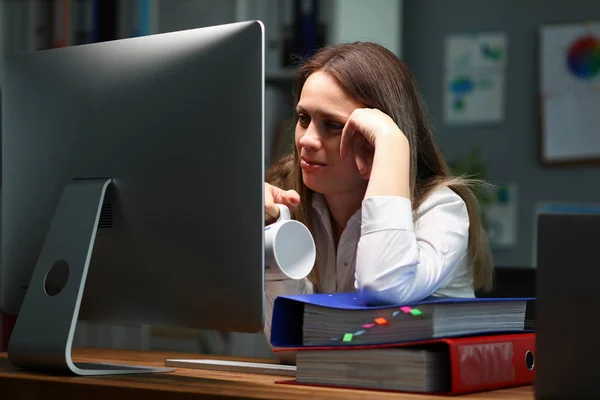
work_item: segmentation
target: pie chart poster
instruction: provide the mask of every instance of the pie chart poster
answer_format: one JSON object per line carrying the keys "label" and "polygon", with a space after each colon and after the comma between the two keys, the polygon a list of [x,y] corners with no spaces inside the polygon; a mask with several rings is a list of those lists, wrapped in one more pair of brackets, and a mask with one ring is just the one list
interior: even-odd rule
{"label": "pie chart poster", "polygon": [[578,24],[544,26],[541,30],[540,45],[540,96],[542,104],[543,147],[543,156],[548,161],[564,161],[580,159],[596,159],[600,157],[600,91],[600,22],[589,22]]}

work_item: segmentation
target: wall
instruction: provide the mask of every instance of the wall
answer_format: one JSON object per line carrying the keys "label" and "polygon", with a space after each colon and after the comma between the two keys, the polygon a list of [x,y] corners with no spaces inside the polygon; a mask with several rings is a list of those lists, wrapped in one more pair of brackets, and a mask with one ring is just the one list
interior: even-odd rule
{"label": "wall", "polygon": [[[409,0],[404,2],[403,56],[418,81],[429,109],[442,148],[449,159],[460,156],[474,147],[481,147],[484,158],[489,162],[489,178],[493,181],[514,181],[518,186],[518,243],[514,248],[494,252],[496,266],[532,266],[534,253],[534,212],[536,203],[544,201],[585,202],[600,203],[600,170],[596,167],[545,167],[540,162],[540,124],[537,92],[538,72],[538,32],[541,25],[600,20],[600,0],[485,0],[454,0],[450,1],[428,0]],[[445,36],[451,33],[484,31],[499,30],[508,34],[508,55],[505,122],[494,126],[478,126],[455,128],[444,126],[442,92]]]}
{"label": "wall", "polygon": [[325,0],[325,3],[331,3],[331,23],[329,33],[330,41],[334,43],[358,41],[374,41],[393,51],[396,55],[401,56],[402,36],[401,32],[402,20],[402,6],[403,0],[377,0],[376,2],[361,0]]}

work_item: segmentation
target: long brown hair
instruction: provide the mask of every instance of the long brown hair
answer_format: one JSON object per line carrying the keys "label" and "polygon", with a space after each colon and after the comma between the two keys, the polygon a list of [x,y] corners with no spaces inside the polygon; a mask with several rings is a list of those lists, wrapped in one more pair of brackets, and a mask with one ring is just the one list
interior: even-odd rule
{"label": "long brown hair", "polygon": [[[356,42],[323,47],[301,65],[295,94],[297,103],[306,80],[314,72],[320,71],[330,74],[350,96],[368,107],[378,109],[390,116],[406,136],[410,146],[410,182],[413,212],[417,210],[424,200],[435,190],[443,186],[449,187],[461,197],[466,205],[470,219],[468,249],[475,290],[487,290],[492,287],[493,267],[490,249],[482,223],[481,210],[471,187],[479,182],[463,177],[453,177],[449,168],[438,146],[422,99],[414,78],[403,62],[390,51],[376,43]],[[294,147],[290,153],[274,163],[267,173],[266,180],[273,185],[286,189],[294,189],[300,194],[301,202],[294,213],[294,217],[312,229],[313,223],[310,212],[312,193],[303,183],[298,154]],[[318,275],[315,267],[309,278],[318,287]]]}

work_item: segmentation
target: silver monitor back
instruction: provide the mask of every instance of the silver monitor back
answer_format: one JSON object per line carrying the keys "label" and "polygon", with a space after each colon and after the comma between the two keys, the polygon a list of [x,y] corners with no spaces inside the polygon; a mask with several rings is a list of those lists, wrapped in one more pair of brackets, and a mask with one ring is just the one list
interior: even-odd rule
{"label": "silver monitor back", "polygon": [[[16,354],[25,350],[13,338],[40,334],[34,330],[45,326],[45,335],[59,313],[75,318],[116,323],[149,324],[258,333],[263,327],[264,207],[264,31],[262,23],[254,21],[16,55],[6,59],[3,66],[2,177],[2,308],[5,313],[19,315],[11,341],[15,363],[24,364]],[[72,326],[56,341],[72,340]]]}

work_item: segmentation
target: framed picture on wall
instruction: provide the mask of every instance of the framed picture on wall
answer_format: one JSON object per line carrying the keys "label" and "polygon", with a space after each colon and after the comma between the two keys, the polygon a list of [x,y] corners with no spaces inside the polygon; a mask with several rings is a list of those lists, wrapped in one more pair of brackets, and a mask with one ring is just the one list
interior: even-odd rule
{"label": "framed picture on wall", "polygon": [[480,32],[478,33],[457,33],[449,35],[445,42],[445,66],[443,91],[444,107],[444,119],[447,125],[452,126],[468,124],[491,124],[503,122],[505,117],[505,79],[507,56],[507,38],[504,32]]}
{"label": "framed picture on wall", "polygon": [[600,22],[589,23],[555,25],[542,27],[540,35],[540,90],[541,112],[541,161],[546,164],[600,163]]}

